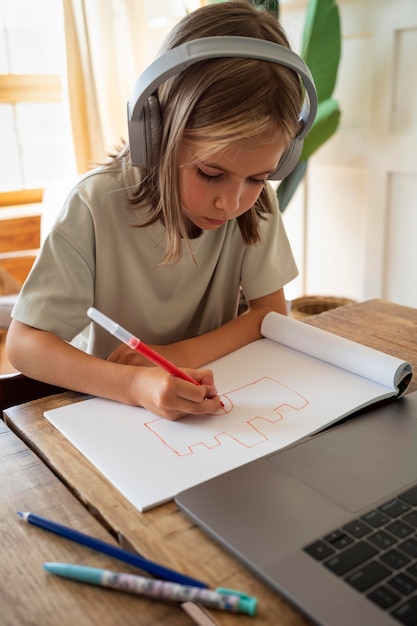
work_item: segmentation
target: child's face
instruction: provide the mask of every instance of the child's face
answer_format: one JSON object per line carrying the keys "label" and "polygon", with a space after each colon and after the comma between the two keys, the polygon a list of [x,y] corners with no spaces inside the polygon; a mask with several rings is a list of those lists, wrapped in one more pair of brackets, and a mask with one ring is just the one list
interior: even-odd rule
{"label": "child's face", "polygon": [[275,170],[285,148],[283,140],[279,139],[272,141],[268,137],[267,140],[258,144],[241,141],[200,160],[195,147],[185,146],[181,152],[179,176],[182,205],[185,216],[197,227],[204,230],[214,230],[230,220],[242,215],[254,205],[269,175]]}

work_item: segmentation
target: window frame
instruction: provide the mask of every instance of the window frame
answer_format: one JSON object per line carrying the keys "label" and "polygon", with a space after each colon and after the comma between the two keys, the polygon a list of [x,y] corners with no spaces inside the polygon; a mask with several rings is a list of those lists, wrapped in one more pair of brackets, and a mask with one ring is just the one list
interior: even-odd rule
{"label": "window frame", "polygon": [[[10,104],[14,105],[23,102],[62,102],[62,80],[60,75],[46,74],[34,75],[36,74],[0,74],[0,104]],[[24,188],[4,192],[0,192],[0,207],[37,203],[42,201],[43,188],[28,189]]]}

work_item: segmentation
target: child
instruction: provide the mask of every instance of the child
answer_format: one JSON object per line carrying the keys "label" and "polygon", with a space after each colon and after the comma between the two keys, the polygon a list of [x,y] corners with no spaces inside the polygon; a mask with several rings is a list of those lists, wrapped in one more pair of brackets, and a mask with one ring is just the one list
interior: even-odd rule
{"label": "child", "polygon": [[[149,107],[157,109],[152,150],[158,153],[137,167],[132,155],[145,148],[131,130],[130,139],[106,164],[89,173],[73,188],[16,302],[7,343],[8,357],[16,369],[37,380],[142,407],[173,421],[185,415],[213,413],[221,406],[211,371],[201,366],[259,338],[262,319],[270,311],[287,314],[283,286],[298,274],[280,216],[275,194],[266,180],[276,171],[281,158],[300,131],[303,92],[298,74],[278,63],[238,56],[202,59],[163,81],[157,88],[157,98],[149,98]],[[231,1],[203,7],[187,15],[173,30],[165,43],[163,53],[191,40],[215,36],[255,38],[290,47],[277,19],[243,1]],[[199,386],[168,374],[87,320],[88,307],[95,306],[198,380]],[[240,288],[249,304],[245,312],[237,316]]]}

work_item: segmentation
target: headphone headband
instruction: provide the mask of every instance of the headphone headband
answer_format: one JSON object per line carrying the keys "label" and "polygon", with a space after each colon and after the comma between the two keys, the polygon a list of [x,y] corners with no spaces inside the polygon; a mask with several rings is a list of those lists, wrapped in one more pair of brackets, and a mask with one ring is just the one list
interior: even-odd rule
{"label": "headphone headband", "polygon": [[[270,62],[285,66],[299,75],[306,90],[306,96],[299,119],[303,122],[300,132],[294,141],[298,142],[297,151],[301,152],[303,140],[313,124],[317,109],[317,94],[311,72],[299,55],[284,46],[265,40],[248,37],[230,37],[221,36],[196,39],[185,43],[166,52],[160,56],[147,67],[137,80],[128,104],[128,118],[129,140],[132,165],[139,167],[148,167],[155,162],[155,152],[159,148],[155,140],[155,134],[159,135],[157,128],[149,128],[146,118],[147,115],[155,116],[155,102],[152,103],[152,97],[158,86],[197,62],[208,59],[231,57],[238,58],[251,58]],[[278,169],[280,170],[283,160],[282,158]],[[156,121],[160,126],[160,118]]]}

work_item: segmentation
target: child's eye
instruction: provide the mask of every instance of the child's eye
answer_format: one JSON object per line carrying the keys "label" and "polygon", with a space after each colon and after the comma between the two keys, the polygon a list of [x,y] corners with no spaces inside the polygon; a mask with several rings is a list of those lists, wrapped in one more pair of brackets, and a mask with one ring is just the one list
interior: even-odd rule
{"label": "child's eye", "polygon": [[196,168],[196,172],[199,177],[208,182],[214,182],[218,181],[221,177],[221,174],[212,175],[208,174],[199,168]]}
{"label": "child's eye", "polygon": [[[203,170],[197,167],[196,172],[198,176],[207,182],[217,182],[221,180],[223,175],[222,173],[216,174],[208,174]],[[252,184],[256,186],[263,187],[267,181],[264,179],[258,179],[250,177],[247,180],[249,184]]]}
{"label": "child's eye", "polygon": [[263,179],[257,179],[251,178],[250,177],[249,182],[255,185],[262,186],[264,186],[265,185],[267,181]]}

